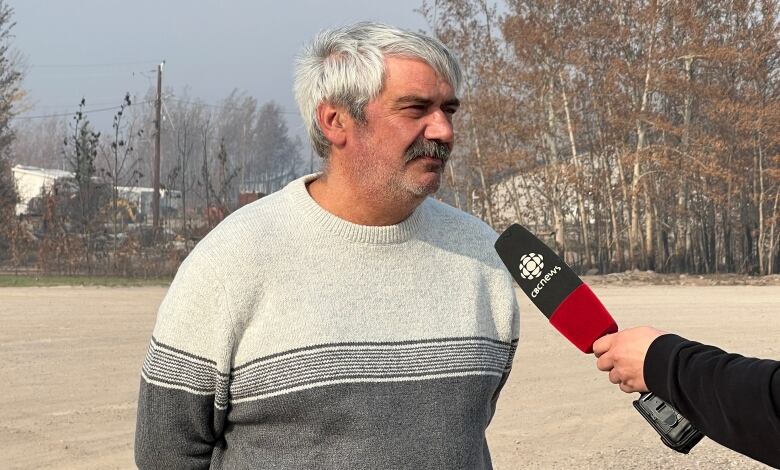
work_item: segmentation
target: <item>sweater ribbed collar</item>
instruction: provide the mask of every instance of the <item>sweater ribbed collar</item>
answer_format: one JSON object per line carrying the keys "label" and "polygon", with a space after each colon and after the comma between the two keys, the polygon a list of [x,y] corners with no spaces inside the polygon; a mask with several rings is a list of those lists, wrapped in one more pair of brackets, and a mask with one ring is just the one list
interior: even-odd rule
{"label": "sweater ribbed collar", "polygon": [[376,244],[387,244],[402,243],[412,238],[422,225],[427,199],[406,219],[398,224],[386,226],[369,226],[356,224],[337,217],[324,209],[311,197],[305,185],[321,175],[317,173],[304,176],[292,182],[287,186],[286,190],[291,196],[294,206],[300,211],[307,221],[345,239],[359,243]]}

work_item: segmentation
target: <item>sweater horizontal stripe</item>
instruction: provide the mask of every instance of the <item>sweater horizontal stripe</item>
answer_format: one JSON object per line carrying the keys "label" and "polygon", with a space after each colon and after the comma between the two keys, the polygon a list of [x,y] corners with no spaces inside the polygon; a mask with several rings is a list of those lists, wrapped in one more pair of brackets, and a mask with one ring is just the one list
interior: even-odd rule
{"label": "sweater horizontal stripe", "polygon": [[[506,358],[513,357],[517,342],[506,343],[482,338],[453,338],[391,343],[362,343],[321,345],[273,355],[233,369],[228,377],[219,373],[209,360],[188,354],[178,354],[175,350],[153,338],[143,369],[144,378],[161,386],[188,390],[198,394],[215,393],[217,380],[229,386],[230,403],[273,396],[306,388],[354,382],[416,380],[443,376],[472,375],[482,373],[499,376],[511,370]],[[218,401],[215,405],[224,407],[226,403]]]}

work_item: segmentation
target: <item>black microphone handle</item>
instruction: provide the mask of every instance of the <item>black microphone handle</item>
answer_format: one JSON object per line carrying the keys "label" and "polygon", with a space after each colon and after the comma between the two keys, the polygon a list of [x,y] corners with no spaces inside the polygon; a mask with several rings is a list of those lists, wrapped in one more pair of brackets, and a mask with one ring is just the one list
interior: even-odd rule
{"label": "black microphone handle", "polygon": [[663,443],[675,451],[686,454],[703,438],[703,434],[696,428],[687,419],[668,403],[652,393],[640,393],[640,398],[632,403],[635,408],[659,434]]}

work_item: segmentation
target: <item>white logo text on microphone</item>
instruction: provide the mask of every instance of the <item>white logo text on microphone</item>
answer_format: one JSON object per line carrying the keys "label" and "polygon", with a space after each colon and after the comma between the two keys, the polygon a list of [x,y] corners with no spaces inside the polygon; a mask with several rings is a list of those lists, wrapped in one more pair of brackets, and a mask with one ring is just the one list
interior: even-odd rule
{"label": "white logo text on microphone", "polygon": [[[520,276],[524,279],[530,280],[535,279],[541,276],[544,267],[543,256],[535,253],[529,253],[522,256],[520,260]],[[547,283],[549,283],[554,275],[561,271],[561,266],[555,266],[542,277],[531,293],[531,298],[536,298]]]}
{"label": "white logo text on microphone", "polygon": [[552,279],[554,275],[561,271],[561,266],[556,266],[546,273],[533,290],[531,294],[531,298],[536,298],[545,286]]}

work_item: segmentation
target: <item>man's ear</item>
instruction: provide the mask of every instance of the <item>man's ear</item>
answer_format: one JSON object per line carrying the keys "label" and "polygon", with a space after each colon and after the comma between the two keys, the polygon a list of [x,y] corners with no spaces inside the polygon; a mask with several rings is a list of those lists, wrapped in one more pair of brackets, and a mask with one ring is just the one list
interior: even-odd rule
{"label": "man's ear", "polygon": [[317,119],[320,127],[326,139],[335,147],[342,147],[346,144],[347,136],[347,130],[350,125],[352,120],[344,107],[325,102],[317,106]]}

